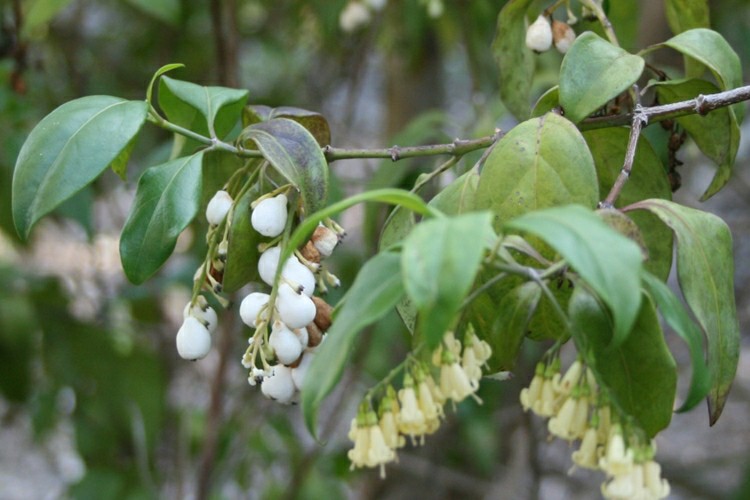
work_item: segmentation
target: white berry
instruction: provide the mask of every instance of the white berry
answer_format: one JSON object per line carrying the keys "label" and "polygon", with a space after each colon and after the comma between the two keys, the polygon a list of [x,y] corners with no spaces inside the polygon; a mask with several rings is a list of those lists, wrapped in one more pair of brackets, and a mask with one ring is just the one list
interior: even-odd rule
{"label": "white berry", "polygon": [[216,193],[208,203],[206,211],[206,218],[211,225],[219,225],[224,219],[232,206],[233,200],[229,193],[223,190],[216,191]]}
{"label": "white berry", "polygon": [[218,325],[218,319],[217,314],[214,309],[209,306],[206,300],[203,296],[199,296],[195,304],[191,305],[190,301],[183,310],[183,318],[185,319],[190,316],[194,317],[206,326],[209,332],[213,333]]}
{"label": "white berry", "polygon": [[529,27],[526,34],[526,45],[528,48],[537,52],[543,52],[548,50],[551,48],[553,39],[551,26],[549,21],[545,16],[541,15]]}
{"label": "white berry", "polygon": [[259,318],[261,309],[267,305],[270,298],[268,294],[260,292],[253,292],[248,295],[242,300],[239,311],[242,321],[248,326],[255,329],[257,326],[258,319],[263,319],[268,320],[270,312],[267,307],[264,312],[263,317]]}
{"label": "white berry", "polygon": [[190,360],[195,360],[200,359],[206,356],[210,350],[211,346],[211,336],[206,326],[193,316],[190,316],[185,319],[176,336],[176,345],[178,353],[183,359]]}
{"label": "white berry", "polygon": [[299,261],[295,256],[291,256],[286,262],[282,271],[282,277],[302,287],[302,291],[308,296],[312,296],[315,290],[315,285],[316,281],[314,275],[310,269]]}
{"label": "white berry", "polygon": [[277,307],[281,321],[285,323],[290,328],[302,328],[312,322],[316,314],[316,307],[313,301],[306,294],[299,294],[287,284],[282,284],[279,289],[278,296]]}
{"label": "white berry", "polygon": [[291,369],[282,365],[276,365],[271,368],[271,374],[263,379],[261,386],[261,390],[264,395],[269,398],[277,401],[283,404],[287,404],[291,403],[296,391],[295,385],[291,376]]}
{"label": "white berry", "polygon": [[297,336],[287,326],[280,322],[276,322],[269,338],[269,344],[273,349],[279,362],[285,365],[294,363],[299,357],[303,349]]}
{"label": "white berry", "polygon": [[282,193],[274,197],[265,199],[259,203],[252,211],[251,220],[252,227],[262,235],[270,237],[275,237],[281,234],[285,227],[287,220],[287,199],[286,195]]}
{"label": "white berry", "polygon": [[302,389],[307,372],[310,366],[313,361],[315,356],[315,352],[305,352],[298,366],[291,370],[291,375],[294,383],[298,390]]}

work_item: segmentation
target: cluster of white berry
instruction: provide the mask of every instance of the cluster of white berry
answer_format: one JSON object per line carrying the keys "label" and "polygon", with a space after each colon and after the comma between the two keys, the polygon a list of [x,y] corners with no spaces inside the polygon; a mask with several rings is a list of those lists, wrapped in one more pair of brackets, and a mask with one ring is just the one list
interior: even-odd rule
{"label": "cluster of white berry", "polygon": [[580,448],[572,453],[572,460],[577,467],[603,471],[607,477],[601,488],[603,496],[610,499],[632,499],[657,500],[667,497],[670,491],[669,482],[661,477],[661,466],[653,460],[656,451],[655,445],[640,428],[625,419],[619,419],[616,411],[610,403],[606,391],[597,384],[593,372],[579,360],[575,361],[563,377],[560,372],[560,361],[557,357],[548,363],[538,363],[531,385],[520,392],[520,399],[523,409],[549,419],[548,428],[550,434],[571,442],[581,440]]}
{"label": "cluster of white berry", "polygon": [[[268,246],[258,260],[258,272],[262,281],[272,287],[271,293],[253,292],[244,298],[240,306],[240,317],[245,324],[255,330],[242,361],[243,365],[250,370],[249,381],[251,385],[261,384],[261,391],[268,398],[287,404],[295,402],[308,368],[331,322],[331,307],[323,300],[313,295],[316,289],[326,291],[325,283],[338,286],[339,280],[325,269],[321,261],[330,256],[343,234],[343,230],[330,221],[331,226],[319,225],[303,249],[281,262],[282,246]],[[283,194],[262,197],[254,202],[251,223],[254,230],[267,237],[275,238],[283,232],[288,220],[288,198]]]}
{"label": "cluster of white berry", "polygon": [[560,53],[565,54],[575,40],[576,34],[569,24],[561,21],[555,20],[550,21],[548,17],[543,14],[538,17],[528,28],[526,34],[526,46],[530,49],[538,53],[544,52],[550,49],[553,45]]}

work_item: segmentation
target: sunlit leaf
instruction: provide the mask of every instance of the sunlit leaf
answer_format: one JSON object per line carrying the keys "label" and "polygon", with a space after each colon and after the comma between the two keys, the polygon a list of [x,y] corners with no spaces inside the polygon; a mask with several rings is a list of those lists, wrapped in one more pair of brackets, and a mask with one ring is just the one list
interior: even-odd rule
{"label": "sunlit leaf", "polygon": [[90,96],[71,101],[64,104],[45,117],[32,131],[21,149],[16,164],[13,180],[13,215],[16,228],[22,239],[28,238],[32,226],[40,219],[94,180],[114,161],[121,165],[125,160],[124,156],[146,119],[147,105],[141,101],[130,101],[108,96]]}

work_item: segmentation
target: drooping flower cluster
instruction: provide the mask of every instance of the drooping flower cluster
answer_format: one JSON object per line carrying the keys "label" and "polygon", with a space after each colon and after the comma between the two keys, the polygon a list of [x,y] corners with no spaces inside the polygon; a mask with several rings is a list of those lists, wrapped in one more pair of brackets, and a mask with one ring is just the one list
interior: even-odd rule
{"label": "drooping flower cluster", "polygon": [[[437,349],[433,353],[432,360],[433,368],[424,362],[409,358],[404,365],[403,387],[397,391],[392,385],[388,384],[383,389],[377,385],[370,393],[382,390],[384,394],[379,402],[376,413],[373,408],[372,396],[367,396],[360,407],[357,416],[352,420],[349,437],[354,443],[354,448],[347,453],[353,468],[364,467],[379,467],[384,477],[384,464],[397,460],[396,450],[404,446],[408,436],[413,445],[424,443],[424,437],[437,431],[444,416],[444,405],[449,400],[455,405],[471,395],[481,403],[476,394],[483,367],[491,355],[491,347],[472,332],[467,333],[463,348],[452,332],[447,332]],[[434,370],[438,379],[432,375]]]}
{"label": "drooping flower cluster", "polygon": [[[258,261],[258,273],[262,281],[272,287],[271,293],[254,292],[247,295],[240,304],[240,317],[245,324],[255,330],[249,341],[249,346],[242,359],[243,366],[250,370],[248,382],[253,385],[261,384],[261,391],[267,397],[284,404],[295,402],[315,353],[331,323],[331,307],[323,300],[313,295],[317,288],[326,291],[325,284],[338,286],[338,279],[327,271],[320,261],[329,256],[340,240],[343,230],[330,220],[330,226],[320,225],[302,250],[289,257],[281,264],[282,247],[277,245],[265,248]],[[267,194],[252,203],[251,223],[254,230],[267,237],[276,238],[283,232],[288,220],[288,198],[282,193],[272,197]]]}
{"label": "drooping flower cluster", "polygon": [[525,411],[530,410],[537,415],[549,418],[548,427],[550,434],[570,442],[580,441],[580,447],[571,454],[574,465],[571,472],[577,467],[603,471],[608,479],[602,484],[602,493],[606,499],[630,499],[635,498],[647,500],[665,498],[670,490],[668,482],[661,478],[661,468],[653,459],[655,447],[642,430],[619,422],[617,415],[609,401],[606,391],[599,387],[592,371],[578,359],[570,366],[565,375],[561,377],[559,357],[548,363],[538,362],[531,384],[520,392],[520,401]]}

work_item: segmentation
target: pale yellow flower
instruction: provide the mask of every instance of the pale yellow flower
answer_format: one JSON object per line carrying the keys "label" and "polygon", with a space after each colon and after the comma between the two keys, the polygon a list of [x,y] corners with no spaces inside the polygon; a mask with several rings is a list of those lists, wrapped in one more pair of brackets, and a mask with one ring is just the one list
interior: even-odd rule
{"label": "pale yellow flower", "polygon": [[463,352],[461,366],[468,378],[473,388],[478,388],[479,382],[482,376],[481,363],[477,358],[474,350],[467,346]]}
{"label": "pale yellow flower", "polygon": [[629,500],[639,498],[647,498],[644,487],[642,465],[634,465],[628,473],[616,475],[608,481],[603,484],[601,488],[602,494],[606,499],[621,500]]}
{"label": "pale yellow flower", "polygon": [[393,449],[399,448],[405,446],[405,437],[399,434],[395,414],[391,411],[385,411],[381,416],[379,420],[379,425],[383,434],[386,445]]}
{"label": "pale yellow flower", "polygon": [[422,380],[418,385],[417,389],[419,406],[425,418],[426,432],[428,434],[434,433],[438,429],[440,424],[440,420],[443,416],[443,410],[442,406],[435,403],[430,389],[425,380]]}
{"label": "pale yellow flower", "polygon": [[545,368],[542,362],[536,364],[535,374],[528,388],[525,388],[521,390],[519,398],[525,412],[533,408],[541,398],[542,388],[544,381],[544,374]]}
{"label": "pale yellow flower", "polygon": [[589,427],[584,434],[580,447],[580,448],[572,453],[572,459],[575,465],[580,467],[594,470],[598,469],[598,455],[597,432],[593,427]]}
{"label": "pale yellow flower", "polygon": [[573,388],[578,385],[582,375],[584,367],[580,360],[576,359],[559,382],[554,387],[556,393],[561,396],[566,396],[570,394]]}
{"label": "pale yellow flower", "polygon": [[354,445],[353,449],[349,450],[347,455],[351,462],[351,469],[367,466],[368,460],[368,453],[370,445],[370,434],[366,425],[364,425],[364,419],[359,415],[353,419],[350,430],[349,437],[354,441]]}
{"label": "pale yellow flower", "polygon": [[[465,372],[456,361],[445,363],[441,365],[440,380],[440,387],[441,391],[447,398],[452,400],[457,403],[474,393],[476,389],[471,383]],[[475,397],[480,402],[482,401]]]}
{"label": "pale yellow flower", "polygon": [[376,424],[368,427],[369,434],[368,439],[367,457],[366,466],[373,467],[379,466],[381,479],[385,477],[385,464],[395,460],[396,456],[395,451],[387,445],[380,427]]}
{"label": "pale yellow flower", "polygon": [[573,431],[573,420],[576,410],[577,400],[572,397],[568,397],[563,404],[559,412],[555,415],[551,417],[548,423],[548,429],[550,433],[562,439],[571,441],[577,437]]}
{"label": "pale yellow flower", "polygon": [[426,431],[426,426],[425,417],[419,406],[411,375],[407,374],[404,379],[404,388],[398,391],[398,397],[401,407],[396,420],[398,425],[399,432],[411,436],[413,441],[415,436],[422,436]]}
{"label": "pale yellow flower", "polygon": [[661,478],[661,468],[659,464],[652,460],[650,460],[643,464],[644,478],[644,486],[648,493],[652,499],[662,499],[667,497],[670,492],[670,486],[667,480]]}
{"label": "pale yellow flower", "polygon": [[589,398],[585,395],[579,396],[576,401],[576,407],[571,426],[572,434],[577,438],[582,438],[588,427],[589,402]]}
{"label": "pale yellow flower", "polygon": [[601,469],[611,476],[623,476],[628,474],[633,470],[634,453],[632,449],[626,448],[620,425],[618,424],[612,426],[605,453],[605,456],[601,457],[599,463]]}

